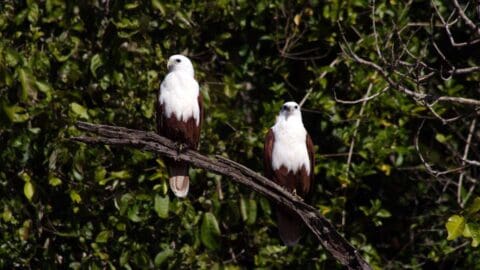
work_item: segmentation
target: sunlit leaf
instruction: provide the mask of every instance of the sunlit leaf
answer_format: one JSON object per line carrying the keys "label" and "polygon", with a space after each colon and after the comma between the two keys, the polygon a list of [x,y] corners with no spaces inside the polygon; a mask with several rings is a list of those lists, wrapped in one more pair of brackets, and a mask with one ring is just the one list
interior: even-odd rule
{"label": "sunlit leaf", "polygon": [[455,215],[454,215],[450,217],[449,218],[446,224],[446,226],[445,224],[448,234],[447,240],[453,240],[462,235],[465,227],[465,220],[463,216]]}
{"label": "sunlit leaf", "polygon": [[71,190],[70,193],[70,197],[72,201],[76,203],[80,203],[82,200],[81,196],[80,195],[77,191],[73,190]]}
{"label": "sunlit leaf", "polygon": [[11,122],[18,123],[24,122],[28,120],[29,119],[29,115],[23,107],[16,105],[9,106],[3,103],[2,107],[5,113],[10,120]]}
{"label": "sunlit leaf", "polygon": [[29,181],[24,183],[24,194],[26,198],[27,198],[30,202],[34,194],[35,190],[33,184]]}
{"label": "sunlit leaf", "polygon": [[438,133],[435,136],[435,138],[438,142],[443,143],[445,143],[447,140],[446,136],[444,134]]}
{"label": "sunlit leaf", "polygon": [[49,176],[49,185],[53,186],[57,186],[61,184],[62,184],[62,182],[60,178],[53,176]]}
{"label": "sunlit leaf", "polygon": [[122,171],[114,171],[110,173],[111,177],[119,179],[127,179],[131,177],[131,175],[129,171],[125,170],[120,170]]}
{"label": "sunlit leaf", "polygon": [[73,112],[80,117],[85,119],[89,119],[89,116],[86,108],[83,106],[75,102],[74,102],[70,104],[70,107]]}

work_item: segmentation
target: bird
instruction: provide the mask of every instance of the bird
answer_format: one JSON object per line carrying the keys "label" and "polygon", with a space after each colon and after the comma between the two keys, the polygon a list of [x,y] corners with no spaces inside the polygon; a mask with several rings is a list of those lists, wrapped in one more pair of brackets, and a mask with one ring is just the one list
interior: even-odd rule
{"label": "bird", "polygon": [[[203,101],[199,85],[195,78],[195,73],[192,63],[188,57],[180,54],[176,54],[169,57],[167,65],[168,72],[161,84],[156,105],[157,133],[174,141],[180,145],[196,150],[199,144],[201,127],[203,120]],[[189,168],[188,163],[170,158],[166,158],[165,162],[169,175],[169,185],[175,196],[182,198],[186,197],[189,191],[190,179],[188,173]]]}
{"label": "bird", "polygon": [[[295,102],[291,101],[283,104],[279,114],[274,125],[269,129],[265,138],[264,149],[264,173],[266,177],[290,192],[305,199],[312,189],[314,178],[315,157],[314,156],[314,145],[311,138],[303,124],[300,106]],[[281,239],[286,246],[293,246],[297,244],[301,236],[302,228],[302,221],[299,216],[292,211],[279,205],[275,205],[275,212],[279,234]]]}

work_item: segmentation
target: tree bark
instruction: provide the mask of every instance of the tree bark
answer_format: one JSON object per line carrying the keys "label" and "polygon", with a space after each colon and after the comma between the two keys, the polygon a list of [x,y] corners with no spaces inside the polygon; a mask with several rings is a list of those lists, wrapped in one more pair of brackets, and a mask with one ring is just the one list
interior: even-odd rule
{"label": "tree bark", "polygon": [[301,198],[288,192],[273,182],[248,168],[224,157],[218,156],[210,158],[190,149],[181,149],[177,143],[155,133],[114,126],[94,124],[83,122],[77,122],[77,127],[81,130],[96,134],[96,136],[81,136],[72,138],[72,140],[89,144],[101,144],[126,146],[153,152],[168,157],[184,161],[198,167],[227,177],[265,196],[273,202],[289,208],[299,215],[309,229],[316,237],[325,249],[340,263],[344,265],[349,269],[371,269],[370,265],[363,259],[358,251],[336,231],[335,227],[313,207],[303,202]]}

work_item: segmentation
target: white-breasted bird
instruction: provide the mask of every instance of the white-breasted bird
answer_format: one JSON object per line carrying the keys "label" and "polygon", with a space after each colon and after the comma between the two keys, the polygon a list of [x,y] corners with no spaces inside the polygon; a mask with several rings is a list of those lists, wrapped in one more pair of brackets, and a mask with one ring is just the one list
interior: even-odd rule
{"label": "white-breasted bird", "polygon": [[[187,57],[178,54],[170,57],[167,64],[168,73],[162,82],[158,96],[157,111],[157,132],[161,135],[171,139],[179,143],[184,144],[193,149],[197,149],[199,143],[201,127],[203,119],[203,102],[198,83],[195,79],[193,66],[191,62]],[[177,197],[186,197],[189,190],[189,186],[188,163],[167,158],[166,157],[165,162],[169,172],[169,180],[170,188]]]}
{"label": "white-breasted bird", "polygon": [[[268,132],[265,139],[264,150],[264,166],[265,176],[281,186],[303,198],[305,198],[312,188],[314,179],[314,168],[315,164],[314,149],[313,143],[303,124],[300,106],[295,102],[286,102],[282,107],[275,124]],[[278,205],[275,208],[277,219],[277,224],[280,236],[285,245],[290,246],[297,244],[301,236],[302,225],[303,223],[299,216],[290,210]]]}

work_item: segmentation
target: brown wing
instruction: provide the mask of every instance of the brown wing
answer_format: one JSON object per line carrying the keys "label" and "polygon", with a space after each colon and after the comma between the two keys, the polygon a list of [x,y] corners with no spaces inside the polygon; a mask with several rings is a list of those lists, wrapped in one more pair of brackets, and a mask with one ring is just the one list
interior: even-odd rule
{"label": "brown wing", "polygon": [[197,149],[200,137],[200,133],[203,115],[203,102],[201,96],[199,95],[198,99],[200,110],[200,120],[198,126],[193,116],[185,121],[179,121],[174,113],[170,117],[166,117],[163,112],[163,104],[157,104],[157,125],[158,129],[157,132],[161,135],[171,139],[177,142],[184,143],[188,145],[191,149]]}
{"label": "brown wing", "polygon": [[265,177],[271,180],[275,180],[273,178],[274,174],[272,166],[272,158],[274,139],[274,134],[271,128],[269,130],[265,138],[264,147],[264,173]]}
{"label": "brown wing", "polygon": [[303,179],[303,184],[305,192],[305,193],[309,193],[314,183],[314,178],[315,158],[315,151],[313,142],[309,134],[307,132],[306,141],[307,150],[310,162],[310,172],[308,176],[304,178]]}
{"label": "brown wing", "polygon": [[200,140],[201,128],[203,124],[204,118],[204,113],[203,98],[200,92],[197,99],[197,100],[199,107],[199,118],[200,118],[198,127],[196,124],[193,128],[194,132],[194,141],[195,149],[197,148]]}
{"label": "brown wing", "polygon": [[156,116],[157,132],[158,134],[163,135],[161,132],[162,129],[163,131],[163,106],[161,106],[159,101],[160,91],[157,91],[156,99],[155,104],[156,113],[155,118]]}

